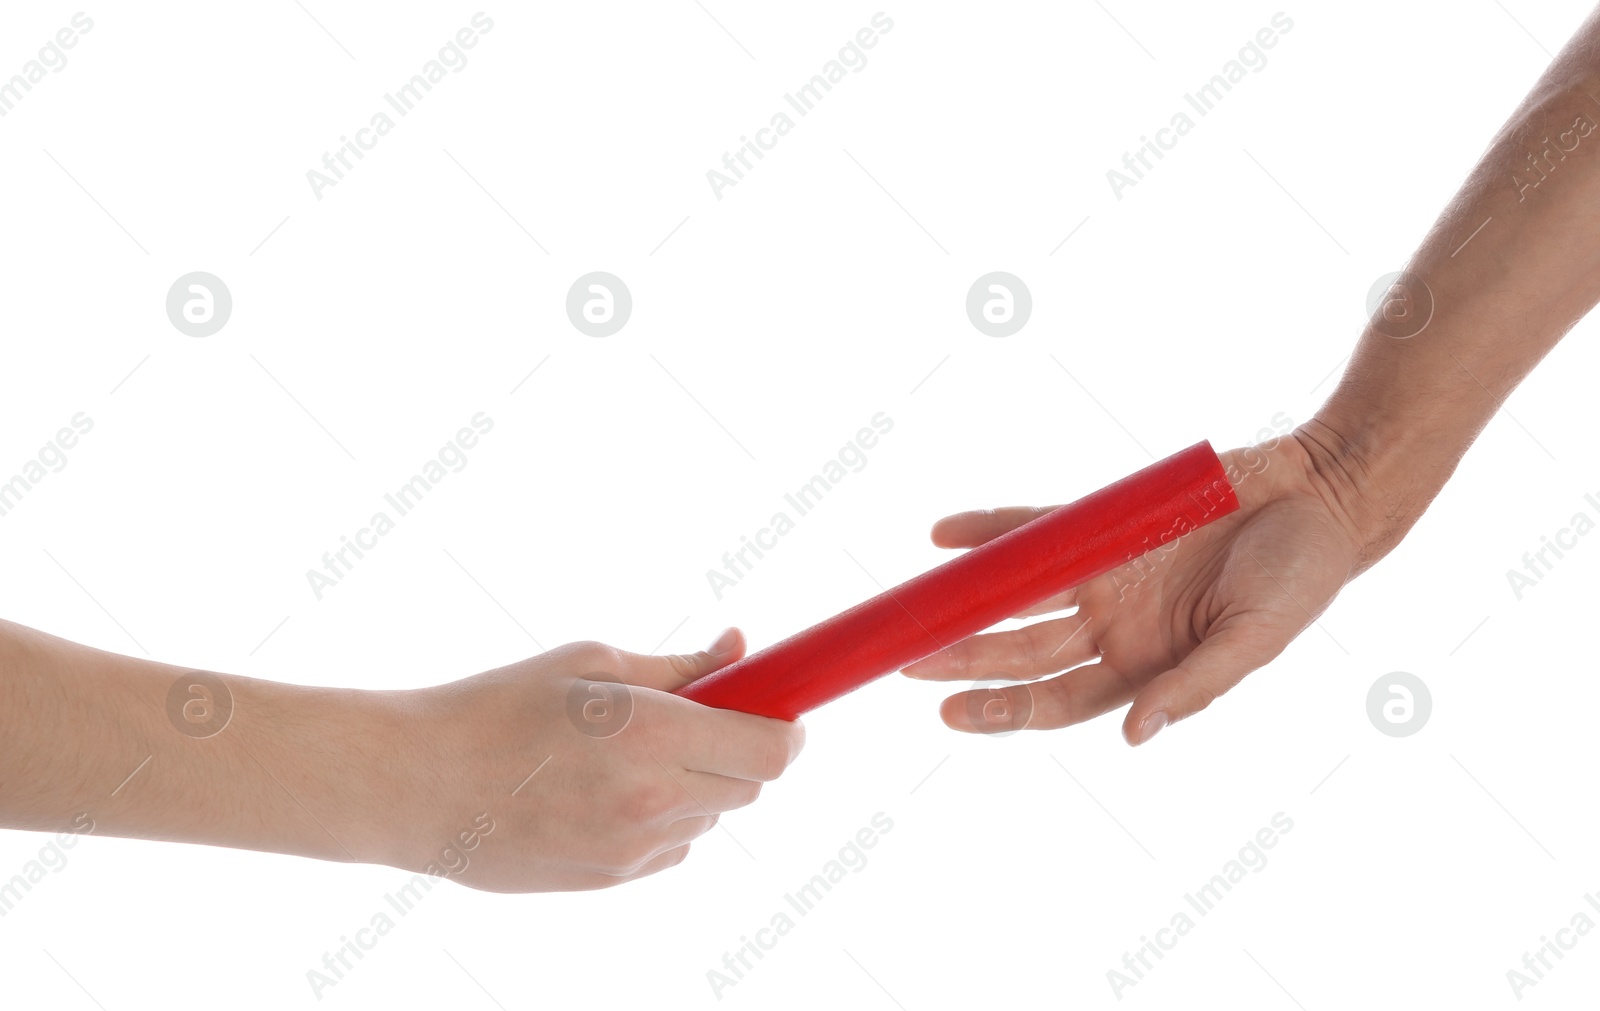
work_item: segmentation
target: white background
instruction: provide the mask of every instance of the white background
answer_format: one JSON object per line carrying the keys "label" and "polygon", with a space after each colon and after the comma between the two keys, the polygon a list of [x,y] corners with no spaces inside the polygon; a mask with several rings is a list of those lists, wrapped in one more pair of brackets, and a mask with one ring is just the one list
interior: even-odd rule
{"label": "white background", "polygon": [[[1281,8],[1295,24],[1254,72],[1119,201],[1104,176],[1281,10],[1264,4],[1006,3],[885,8],[895,25],[854,72],[719,202],[704,175],[872,19],[874,6],[663,3],[486,8],[494,30],[320,202],[304,176],[471,19],[477,6],[285,2],[239,9],[201,3],[87,8],[95,27],[1,122],[0,474],[10,476],[79,410],[95,429],[0,525],[0,615],[101,648],[254,677],[367,688],[439,684],[578,638],[689,652],[735,623],[760,647],[877,591],[939,560],[927,526],[957,508],[1069,500],[1199,439],[1242,445],[1275,417],[1310,418],[1357,335],[1372,281],[1399,267],[1493,133],[1586,12],[1581,2],[1357,3]],[[439,887],[319,1003],[324,1006],[885,1008],[1119,1006],[1106,975],[1280,811],[1294,829],[1119,1005],[1157,1007],[1511,1006],[1507,972],[1600,890],[1600,829],[1584,784],[1595,764],[1591,602],[1600,538],[1589,538],[1518,602],[1505,575],[1600,492],[1591,446],[1594,323],[1583,323],[1508,402],[1410,540],[1349,590],[1283,657],[1196,718],[1131,751],[1112,716],[1069,730],[986,740],[949,733],[936,718],[942,687],[889,678],[811,716],[802,760],[669,873],[607,893],[506,896]],[[377,912],[402,871],[91,836],[0,922],[0,971],[8,1007],[313,1007],[306,972]],[[304,577],[477,411],[496,421],[471,458],[320,602]],[[716,600],[704,576],[880,410],[894,431],[737,586]],[[880,811],[894,824],[856,871],[718,1001],[706,975]],[[985,338],[964,316],[966,288],[991,269],[1017,273],[1033,292],[1033,317],[1015,337]],[[583,337],[565,317],[566,288],[591,269],[616,273],[632,289],[633,319],[613,338]],[[167,287],[193,269],[218,274],[234,294],[233,318],[215,337],[185,337],[164,315]],[[1426,681],[1435,712],[1417,736],[1390,739],[1367,721],[1367,688],[1395,669]],[[47,2],[0,14],[0,77],[16,73],[79,8]],[[1522,1003],[1562,1008],[1600,985],[1600,938],[1590,935]],[[49,837],[0,834],[0,878],[18,872]]]}

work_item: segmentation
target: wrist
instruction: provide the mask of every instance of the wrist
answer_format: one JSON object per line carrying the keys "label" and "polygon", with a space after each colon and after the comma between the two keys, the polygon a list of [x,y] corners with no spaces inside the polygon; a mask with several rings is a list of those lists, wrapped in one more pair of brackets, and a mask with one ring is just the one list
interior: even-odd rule
{"label": "wrist", "polygon": [[1376,411],[1346,410],[1337,393],[1314,417],[1296,430],[1294,434],[1306,451],[1329,505],[1343,522],[1357,550],[1356,575],[1392,551],[1416,523],[1447,480],[1465,448],[1449,450],[1436,443],[1430,446],[1427,433],[1392,429]]}
{"label": "wrist", "polygon": [[280,818],[285,851],[333,860],[396,865],[409,854],[408,831],[414,820],[408,778],[406,736],[407,692],[322,688],[249,681],[241,690],[238,745],[248,754],[241,766],[255,775],[266,818]]}

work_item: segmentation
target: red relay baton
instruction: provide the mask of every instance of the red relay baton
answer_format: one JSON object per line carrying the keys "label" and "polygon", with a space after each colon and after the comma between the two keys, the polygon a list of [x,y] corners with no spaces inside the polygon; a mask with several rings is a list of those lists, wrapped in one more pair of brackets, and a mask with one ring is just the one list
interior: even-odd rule
{"label": "red relay baton", "polygon": [[901,669],[1066,590],[1105,573],[1237,509],[1239,503],[1219,459],[1208,442],[1202,441],[1070,504],[1066,504],[899,585],[686,686],[677,694],[708,706],[790,720],[882,676]]}

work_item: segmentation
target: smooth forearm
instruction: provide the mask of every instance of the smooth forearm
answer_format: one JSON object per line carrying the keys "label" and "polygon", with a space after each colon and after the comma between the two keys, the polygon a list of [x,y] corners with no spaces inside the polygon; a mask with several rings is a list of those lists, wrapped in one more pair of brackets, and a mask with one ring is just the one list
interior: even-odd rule
{"label": "smooth forearm", "polygon": [[[395,858],[380,829],[396,796],[389,732],[404,701],[396,694],[309,688],[227,676],[219,698],[179,689],[180,699],[194,700],[188,721],[168,704],[174,683],[190,680],[191,670],[102,652],[9,623],[0,624],[0,826],[55,831],[85,827],[85,814],[99,834],[214,844],[334,859],[390,862]],[[232,707],[218,733],[203,721]]]}
{"label": "smooth forearm", "polygon": [[1369,564],[1393,547],[1426,508],[1499,405],[1566,332],[1600,299],[1600,22],[1591,16],[1499,133],[1406,267],[1415,307],[1431,299],[1431,317],[1420,333],[1386,323],[1381,310],[1364,332],[1339,387],[1302,433],[1345,486],[1353,523],[1364,533],[1363,564]]}
{"label": "smooth forearm", "polygon": [[746,806],[798,754],[804,735],[798,724],[704,707],[672,693],[743,655],[743,638],[729,629],[707,651],[675,656],[639,656],[598,643],[574,643],[489,671],[433,687],[391,692],[312,688],[214,674],[103,653],[0,620],[0,828],[82,832],[229,846],[336,860],[381,863],[496,891],[604,888],[676,865],[721,813]]}

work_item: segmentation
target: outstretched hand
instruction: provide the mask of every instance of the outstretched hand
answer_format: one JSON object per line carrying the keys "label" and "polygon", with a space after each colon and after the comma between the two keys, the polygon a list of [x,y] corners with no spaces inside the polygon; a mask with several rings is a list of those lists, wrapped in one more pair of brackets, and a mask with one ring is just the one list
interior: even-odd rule
{"label": "outstretched hand", "polygon": [[[1239,498],[1240,510],[1018,615],[1031,618],[1076,607],[1072,614],[1036,622],[1021,629],[976,635],[905,669],[904,675],[929,681],[1008,680],[1028,683],[966,691],[946,699],[940,715],[952,729],[979,733],[1058,728],[1085,721],[1131,703],[1122,727],[1129,744],[1142,744],[1167,725],[1199,712],[1253,671],[1268,663],[1317,618],[1357,570],[1361,541],[1332,484],[1314,463],[1315,454],[1298,432],[1262,446],[1230,451],[1220,456]],[[931,532],[935,544],[959,549],[977,546],[1049,511],[1049,507],[1016,507],[960,513],[940,520]]]}

